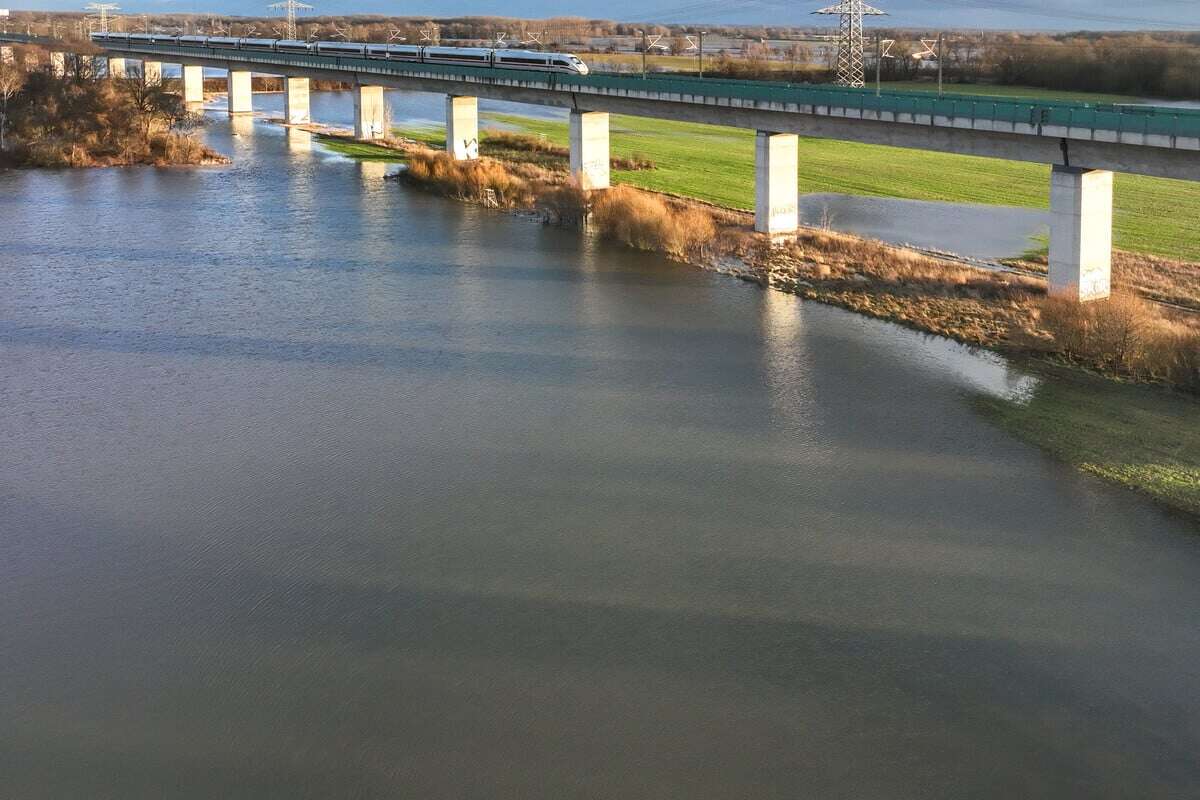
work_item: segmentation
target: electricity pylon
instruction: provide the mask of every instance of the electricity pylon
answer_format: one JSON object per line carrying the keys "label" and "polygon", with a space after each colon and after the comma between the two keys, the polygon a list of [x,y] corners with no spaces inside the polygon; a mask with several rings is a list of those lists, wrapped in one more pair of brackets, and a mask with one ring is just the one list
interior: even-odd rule
{"label": "electricity pylon", "polygon": [[286,19],[285,38],[289,40],[296,40],[297,36],[296,25],[296,10],[312,10],[314,6],[292,0],[284,0],[268,6],[272,9],[283,9],[286,13]]}
{"label": "electricity pylon", "polygon": [[95,2],[89,4],[84,8],[97,12],[99,16],[100,31],[104,33],[108,33],[108,12],[111,11],[119,10],[119,6],[113,3],[103,3]]}
{"label": "electricity pylon", "polygon": [[813,12],[812,14],[839,15],[839,29],[837,63],[838,69],[836,83],[843,86],[861,87],[865,85],[863,42],[863,16],[868,15],[885,15],[886,12],[868,5],[862,0],[842,0],[835,5],[826,7]]}

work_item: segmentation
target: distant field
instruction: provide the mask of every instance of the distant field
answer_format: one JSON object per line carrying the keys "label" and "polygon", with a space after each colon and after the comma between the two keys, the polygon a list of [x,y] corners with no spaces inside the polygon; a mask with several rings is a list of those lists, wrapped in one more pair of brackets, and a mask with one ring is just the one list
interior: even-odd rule
{"label": "distant field", "polygon": [[[1041,165],[817,139],[801,139],[799,186],[801,193],[823,192],[1043,208],[1048,207],[1049,167]],[[656,163],[657,169],[614,173],[614,181],[694,197],[733,208],[752,209],[754,200],[753,163],[754,131],[615,115],[611,120],[612,154],[621,156],[644,155]],[[1194,224],[1200,217],[1200,191],[1194,183],[1118,174],[1115,189],[1115,245],[1128,250],[1200,261],[1200,236]],[[484,115],[487,119],[546,137],[559,144],[566,144],[566,123],[508,115]]]}

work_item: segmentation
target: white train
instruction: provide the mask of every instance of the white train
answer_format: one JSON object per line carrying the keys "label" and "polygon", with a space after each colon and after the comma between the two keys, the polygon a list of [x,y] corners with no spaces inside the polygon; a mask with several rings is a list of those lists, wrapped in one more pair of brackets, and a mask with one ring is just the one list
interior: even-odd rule
{"label": "white train", "polygon": [[181,36],[129,33],[91,33],[91,39],[98,41],[150,42],[222,49],[344,56],[411,62],[529,70],[586,75],[590,70],[575,54],[509,49],[475,48],[322,41],[308,42],[303,41],[190,35]]}

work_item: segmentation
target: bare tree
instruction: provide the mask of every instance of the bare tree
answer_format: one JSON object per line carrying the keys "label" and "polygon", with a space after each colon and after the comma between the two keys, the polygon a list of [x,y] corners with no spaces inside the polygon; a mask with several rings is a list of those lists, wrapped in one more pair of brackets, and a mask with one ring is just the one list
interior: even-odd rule
{"label": "bare tree", "polygon": [[26,78],[25,73],[12,65],[6,64],[0,64],[0,152],[7,150],[5,136],[8,125],[8,115],[9,103],[23,88]]}

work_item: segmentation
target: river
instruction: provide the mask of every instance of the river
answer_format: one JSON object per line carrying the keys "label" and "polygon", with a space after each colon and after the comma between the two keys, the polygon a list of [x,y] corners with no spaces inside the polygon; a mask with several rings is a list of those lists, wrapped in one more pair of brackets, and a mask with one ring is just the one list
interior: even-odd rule
{"label": "river", "polygon": [[0,795],[16,798],[943,798],[1187,797],[1200,789],[1200,540],[1193,525],[1133,495],[1077,473],[991,427],[972,410],[978,392],[1029,392],[1033,379],[988,354],[510,215],[446,201],[383,179],[385,166],[351,162],[270,124],[216,118],[205,136],[235,160],[228,168],[0,172]]}

